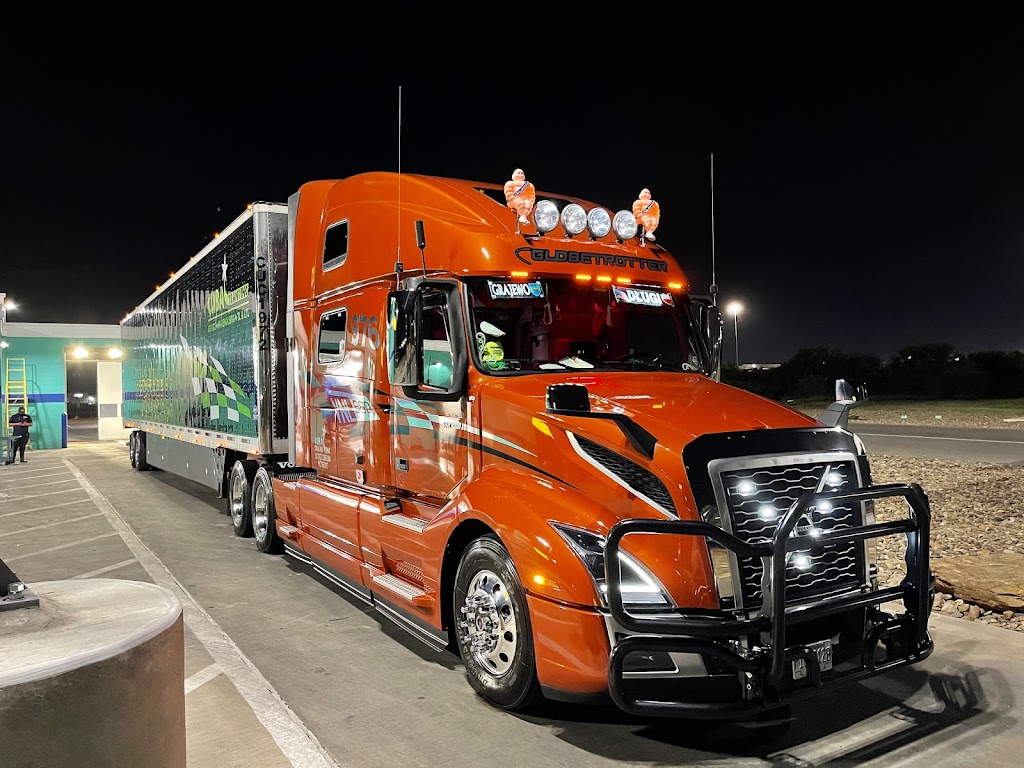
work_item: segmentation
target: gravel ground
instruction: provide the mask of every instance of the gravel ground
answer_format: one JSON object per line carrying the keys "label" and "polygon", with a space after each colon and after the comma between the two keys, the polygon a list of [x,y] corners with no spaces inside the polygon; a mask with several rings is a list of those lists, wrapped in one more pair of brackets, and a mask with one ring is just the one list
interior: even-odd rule
{"label": "gravel ground", "polygon": [[[939,406],[929,409],[918,407],[900,409],[874,403],[868,403],[851,411],[850,421],[880,424],[897,424],[923,426],[936,426],[1009,429],[1024,429],[1024,421],[1006,421],[1007,417],[999,415],[967,413],[943,408]],[[1011,419],[1024,418],[1024,413],[1011,412]],[[810,414],[817,416],[817,412]]]}
{"label": "gravel ground", "polygon": [[[986,553],[1015,553],[1024,555],[1024,511],[1019,506],[1024,494],[1024,467],[875,455],[870,458],[874,483],[919,483],[928,495],[932,511],[931,556],[932,561]],[[936,597],[933,610],[970,620],[978,620],[1011,630],[1024,631],[1024,612],[996,614],[940,592]],[[903,559],[905,539],[901,536],[879,539],[878,561],[880,583],[887,585],[899,583],[906,568]],[[903,501],[887,501],[877,505],[876,512],[879,521],[905,517]],[[960,426],[983,426],[975,421]]]}

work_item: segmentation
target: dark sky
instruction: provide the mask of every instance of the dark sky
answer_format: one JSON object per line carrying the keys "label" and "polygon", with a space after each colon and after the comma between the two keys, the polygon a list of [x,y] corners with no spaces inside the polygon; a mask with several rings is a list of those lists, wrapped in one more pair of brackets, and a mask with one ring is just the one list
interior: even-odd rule
{"label": "dark sky", "polygon": [[254,200],[284,201],[303,181],[398,168],[398,83],[402,83],[401,170],[503,183],[520,166],[538,189],[586,198],[616,210],[628,206],[645,186],[662,205],[658,241],[677,256],[698,292],[707,290],[712,274],[710,156],[714,153],[715,264],[721,299],[744,302],[739,331],[742,362],[781,362],[804,347],[821,346],[887,357],[903,346],[948,341],[963,350],[1024,349],[1024,51],[1015,20],[965,15],[897,25],[882,14],[854,23],[849,11],[871,6],[827,4],[831,14],[747,12],[706,30],[682,23],[654,40],[629,30],[627,46],[611,40],[566,52],[542,43],[470,53],[452,85],[448,75],[426,78],[413,61],[405,70],[425,82],[387,75],[378,86],[325,53],[320,61],[263,61],[256,69],[199,58],[175,60],[144,76],[134,54],[106,59],[104,72],[40,91],[34,82],[15,83],[5,94],[0,136],[6,236],[0,244],[0,288],[19,304],[9,321],[116,323]]}

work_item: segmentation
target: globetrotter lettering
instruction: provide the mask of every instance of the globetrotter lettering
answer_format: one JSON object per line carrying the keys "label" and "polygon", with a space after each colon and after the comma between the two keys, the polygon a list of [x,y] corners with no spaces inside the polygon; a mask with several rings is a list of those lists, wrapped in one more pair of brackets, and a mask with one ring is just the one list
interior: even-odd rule
{"label": "globetrotter lettering", "polygon": [[492,299],[544,298],[543,288],[540,281],[533,281],[526,283],[510,283],[488,280],[489,292]]}
{"label": "globetrotter lettering", "polygon": [[668,272],[668,262],[661,260],[635,256],[626,256],[575,251],[559,250],[551,251],[544,249],[523,247],[515,251],[516,258],[527,264],[542,262],[549,262],[588,265],[600,267],[640,269],[655,272]]}

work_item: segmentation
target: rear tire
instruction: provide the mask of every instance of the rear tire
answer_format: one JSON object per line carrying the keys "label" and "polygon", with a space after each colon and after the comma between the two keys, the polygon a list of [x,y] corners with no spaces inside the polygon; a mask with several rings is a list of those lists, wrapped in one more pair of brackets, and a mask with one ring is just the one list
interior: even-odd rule
{"label": "rear tire", "polygon": [[150,468],[146,459],[146,432],[137,431],[132,434],[135,439],[135,455],[132,464],[137,471],[146,471]]}
{"label": "rear tire", "polygon": [[130,435],[128,443],[130,464],[133,469],[136,467],[137,457],[137,433],[133,431]]}
{"label": "rear tire", "polygon": [[239,460],[233,464],[229,475],[227,501],[227,512],[231,519],[235,535],[241,537],[249,537],[253,536],[252,519],[252,486],[256,473],[260,466],[258,462],[251,460]]}
{"label": "rear tire", "polygon": [[276,525],[277,518],[272,485],[272,477],[270,473],[264,466],[257,471],[253,482],[252,499],[252,525],[256,546],[260,551],[270,554],[278,554],[284,551],[283,542],[277,532]]}
{"label": "rear tire", "polygon": [[468,681],[481,697],[498,707],[512,711],[524,711],[536,705],[542,698],[540,685],[537,677],[532,631],[526,598],[519,576],[507,551],[495,535],[487,535],[472,542],[462,556],[455,578],[453,607],[459,648],[465,667]]}

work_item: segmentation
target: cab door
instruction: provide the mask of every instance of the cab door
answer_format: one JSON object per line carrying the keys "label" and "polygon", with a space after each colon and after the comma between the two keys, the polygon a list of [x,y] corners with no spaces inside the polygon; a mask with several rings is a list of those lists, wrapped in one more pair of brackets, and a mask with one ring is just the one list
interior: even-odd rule
{"label": "cab door", "polygon": [[441,290],[427,288],[423,290],[420,329],[422,339],[421,362],[425,386],[419,388],[391,386],[392,408],[392,468],[395,486],[416,495],[441,502],[448,497],[466,476],[468,464],[467,405],[464,394],[454,397],[431,394],[430,389],[447,387],[453,376],[453,347],[455,336],[452,332],[453,313],[448,312],[449,294]]}

